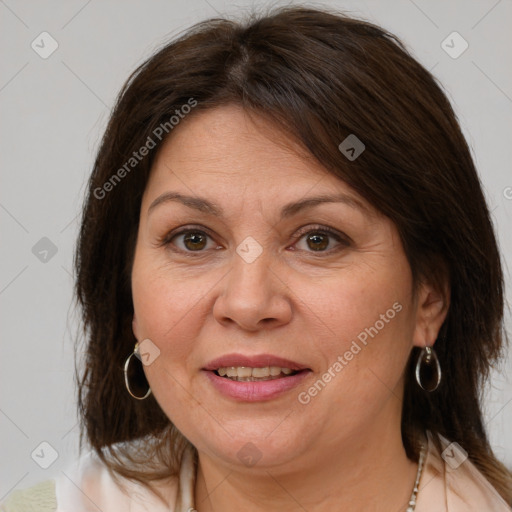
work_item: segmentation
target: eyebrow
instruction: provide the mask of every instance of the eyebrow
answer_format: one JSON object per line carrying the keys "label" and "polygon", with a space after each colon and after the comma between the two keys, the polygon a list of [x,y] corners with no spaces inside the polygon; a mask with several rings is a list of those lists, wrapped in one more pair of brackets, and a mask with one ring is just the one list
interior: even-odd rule
{"label": "eyebrow", "polygon": [[[354,197],[346,194],[339,194],[333,195],[325,194],[304,199],[289,203],[282,207],[280,215],[282,219],[291,217],[304,209],[310,208],[320,204],[329,203],[341,203],[349,206],[355,209],[363,210],[367,213],[372,213],[363,203]],[[177,202],[206,214],[223,217],[224,211],[220,206],[204,198],[186,195],[176,192],[169,191],[156,198],[151,204],[148,209],[148,215],[159,205],[170,202]]]}

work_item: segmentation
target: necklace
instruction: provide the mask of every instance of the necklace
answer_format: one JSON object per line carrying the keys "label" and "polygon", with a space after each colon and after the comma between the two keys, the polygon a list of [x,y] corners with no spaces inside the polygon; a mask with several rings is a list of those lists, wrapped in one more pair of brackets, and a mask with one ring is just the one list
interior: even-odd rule
{"label": "necklace", "polygon": [[409,505],[406,512],[414,512],[416,505],[416,500],[419,488],[419,483],[421,476],[424,463],[425,453],[425,446],[422,446],[420,453],[417,474],[412,494],[409,501]]}

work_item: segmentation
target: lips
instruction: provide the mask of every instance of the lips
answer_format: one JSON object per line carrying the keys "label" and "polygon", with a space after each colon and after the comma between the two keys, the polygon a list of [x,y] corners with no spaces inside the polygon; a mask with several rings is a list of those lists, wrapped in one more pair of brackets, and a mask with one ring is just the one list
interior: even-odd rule
{"label": "lips", "polygon": [[258,368],[273,367],[288,368],[294,371],[309,370],[308,366],[298,362],[269,354],[262,354],[251,356],[246,356],[234,353],[222,356],[211,361],[202,370],[215,371],[220,368],[233,367],[243,367]]}
{"label": "lips", "polygon": [[[269,354],[262,354],[251,356],[245,356],[241,354],[228,354],[212,360],[202,369],[205,376],[216,391],[229,399],[241,402],[258,402],[276,399],[300,385],[313,371],[304,364],[299,362]],[[237,377],[221,376],[224,372],[229,373],[244,374],[251,368],[252,377]],[[275,374],[279,368],[279,375],[270,375],[266,377],[253,376],[255,372],[259,375],[267,372]],[[256,372],[256,368],[261,370]]]}

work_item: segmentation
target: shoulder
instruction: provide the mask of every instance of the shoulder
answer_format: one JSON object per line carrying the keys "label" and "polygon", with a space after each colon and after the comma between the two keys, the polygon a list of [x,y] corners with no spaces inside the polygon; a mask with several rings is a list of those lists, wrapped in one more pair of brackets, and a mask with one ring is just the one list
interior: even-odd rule
{"label": "shoulder", "polygon": [[178,474],[156,481],[152,481],[152,486],[164,497],[165,503],[150,489],[138,482],[116,474],[115,477],[95,452],[91,450],[81,456],[79,460],[60,474],[57,478],[55,487],[57,503],[56,512],[88,512],[92,510],[102,510],[106,512],[142,512],[150,509],[154,512],[171,512],[193,501],[193,485],[195,477],[193,452],[190,448],[185,451]]}
{"label": "shoulder", "polygon": [[145,512],[149,509],[153,512],[170,512],[181,509],[183,505],[189,505],[184,509],[192,508],[194,476],[195,476],[192,452],[187,450],[180,467],[179,474],[154,482],[153,486],[165,497],[165,503],[147,487],[137,482],[119,475],[113,476],[110,470],[92,449],[84,453],[52,479],[43,481],[29,488],[12,491],[0,506],[0,512],[88,512],[100,510],[107,512]]}
{"label": "shoulder", "polygon": [[434,444],[432,434],[428,433],[427,455],[423,474],[420,483],[417,504],[417,511],[456,512],[479,512],[486,510],[497,512],[512,512],[511,508],[487,479],[468,458],[465,450],[456,443],[451,442],[439,435],[442,451],[438,450]]}
{"label": "shoulder", "polygon": [[57,508],[55,485],[55,479],[49,479],[41,482],[25,489],[17,490],[13,491],[8,497],[0,506],[0,512],[55,512]]}

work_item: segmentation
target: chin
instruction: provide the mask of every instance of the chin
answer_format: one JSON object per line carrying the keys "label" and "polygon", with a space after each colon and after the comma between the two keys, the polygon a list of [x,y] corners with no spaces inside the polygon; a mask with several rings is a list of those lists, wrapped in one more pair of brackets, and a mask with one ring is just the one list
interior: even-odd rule
{"label": "chin", "polygon": [[232,432],[232,428],[226,428],[227,432],[223,430],[214,437],[203,439],[195,445],[201,452],[204,445],[204,452],[211,454],[225,463],[236,467],[245,466],[249,468],[269,468],[285,464],[297,457],[297,446],[306,449],[305,436],[298,433],[295,435],[286,430],[279,431],[279,422],[272,421],[272,428],[268,428],[268,422],[263,424],[252,422],[245,431],[242,425],[237,422],[237,434],[232,436],[227,433]]}

